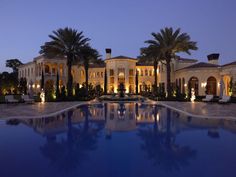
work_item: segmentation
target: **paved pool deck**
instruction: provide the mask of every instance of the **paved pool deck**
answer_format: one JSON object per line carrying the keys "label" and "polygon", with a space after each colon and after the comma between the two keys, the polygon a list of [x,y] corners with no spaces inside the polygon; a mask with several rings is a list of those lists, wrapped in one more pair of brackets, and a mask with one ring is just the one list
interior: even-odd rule
{"label": "paved pool deck", "polygon": [[159,101],[158,104],[162,105],[189,115],[190,116],[206,118],[218,118],[235,119],[236,121],[236,104],[234,103],[223,104],[215,103],[195,102],[185,102],[165,101]]}
{"label": "paved pool deck", "polygon": [[82,104],[87,103],[85,102],[79,102],[75,101],[77,102],[50,102],[42,103],[26,104],[22,103],[14,104],[0,104],[0,119],[20,118],[31,118],[46,117],[55,115],[70,109],[72,109]]}
{"label": "paved pool deck", "polygon": [[[82,104],[96,102],[95,100],[90,102],[53,102],[47,103],[41,104],[43,103],[25,104],[0,104],[0,119],[21,118],[31,118],[44,117],[53,116],[61,113],[67,110],[72,109]],[[156,103],[170,108],[174,110],[194,117],[211,118],[215,118],[236,119],[236,104],[231,103],[231,104],[206,103],[200,102],[195,102],[193,103],[189,102],[159,101],[157,102],[149,101],[146,103]]]}

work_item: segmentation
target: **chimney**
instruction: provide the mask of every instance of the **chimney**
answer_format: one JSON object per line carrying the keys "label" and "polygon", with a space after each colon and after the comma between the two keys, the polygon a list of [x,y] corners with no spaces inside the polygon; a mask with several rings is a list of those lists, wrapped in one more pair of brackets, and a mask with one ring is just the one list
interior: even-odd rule
{"label": "chimney", "polygon": [[216,53],[214,53],[207,56],[208,60],[208,64],[209,63],[217,65],[219,64],[218,60],[219,62],[219,58],[220,54]]}
{"label": "chimney", "polygon": [[106,50],[106,59],[112,58],[111,57],[111,49],[109,48],[104,49]]}

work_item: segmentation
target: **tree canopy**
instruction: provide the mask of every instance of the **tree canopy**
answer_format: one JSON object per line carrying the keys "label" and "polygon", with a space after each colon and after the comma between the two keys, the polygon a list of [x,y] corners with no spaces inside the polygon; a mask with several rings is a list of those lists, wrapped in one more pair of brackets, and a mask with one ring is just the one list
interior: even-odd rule
{"label": "tree canopy", "polygon": [[18,72],[18,67],[23,64],[19,59],[8,59],[10,60],[6,60],[6,67],[12,68],[13,72],[16,73]]}

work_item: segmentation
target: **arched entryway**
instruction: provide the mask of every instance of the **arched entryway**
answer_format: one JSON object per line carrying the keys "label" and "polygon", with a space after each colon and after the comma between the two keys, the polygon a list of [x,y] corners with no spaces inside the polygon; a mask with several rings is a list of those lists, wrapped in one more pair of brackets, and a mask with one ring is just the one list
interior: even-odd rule
{"label": "arched entryway", "polygon": [[207,94],[209,94],[216,95],[217,89],[217,83],[216,78],[211,76],[211,78],[210,76],[207,80],[206,90]]}
{"label": "arched entryway", "polygon": [[197,77],[192,77],[189,79],[188,86],[188,92],[190,97],[191,93],[191,89],[193,88],[195,92],[195,95],[198,96],[199,92],[198,88],[199,86],[199,81]]}

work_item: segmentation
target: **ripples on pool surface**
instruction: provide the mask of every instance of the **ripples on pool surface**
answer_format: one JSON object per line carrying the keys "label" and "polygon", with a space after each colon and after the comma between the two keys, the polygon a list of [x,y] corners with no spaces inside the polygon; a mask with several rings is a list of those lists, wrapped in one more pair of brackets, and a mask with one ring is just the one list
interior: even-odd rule
{"label": "ripples on pool surface", "polygon": [[102,104],[83,106],[55,117],[35,119],[16,119],[0,122],[0,177],[81,177],[183,177],[236,177],[236,125],[235,121],[205,119],[193,118],[184,116],[163,107],[159,107],[154,105],[142,105],[134,103],[117,104],[117,103]]}

